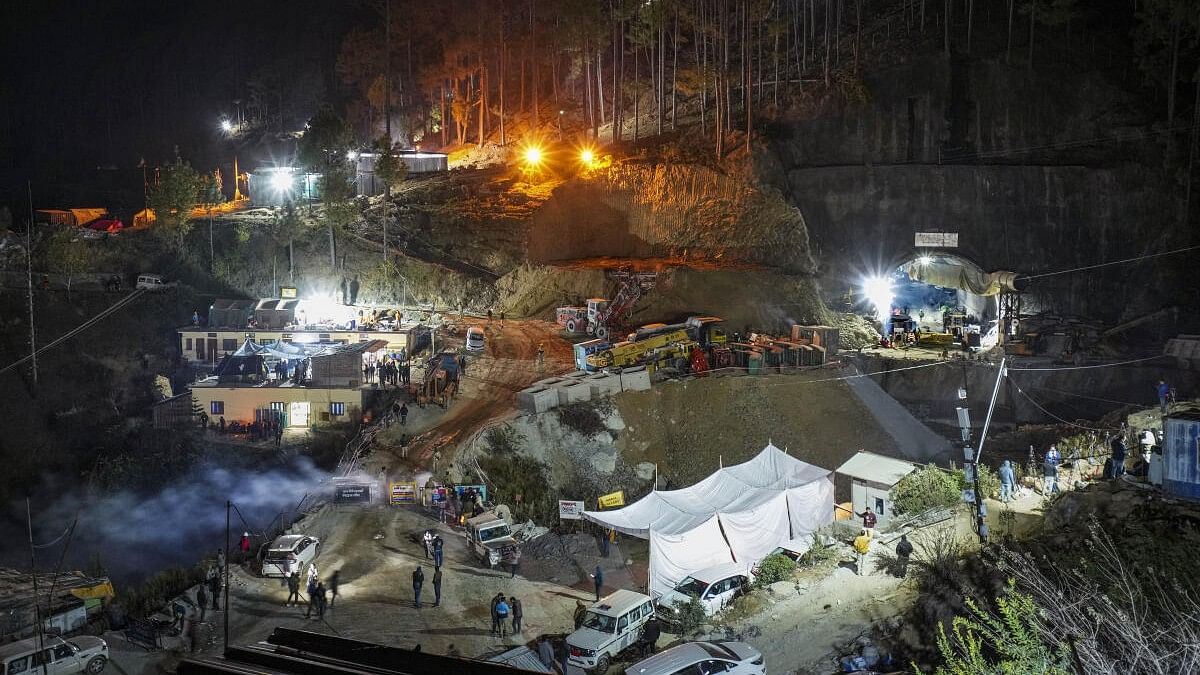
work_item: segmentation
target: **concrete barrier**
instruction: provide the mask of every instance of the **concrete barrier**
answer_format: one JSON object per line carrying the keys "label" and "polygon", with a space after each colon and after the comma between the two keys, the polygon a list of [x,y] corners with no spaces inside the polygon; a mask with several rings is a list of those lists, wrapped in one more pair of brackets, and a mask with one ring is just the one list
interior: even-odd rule
{"label": "concrete barrier", "polygon": [[518,393],[517,400],[519,409],[524,412],[536,414],[546,412],[556,407],[559,403],[559,396],[557,388],[547,388],[532,386]]}
{"label": "concrete barrier", "polygon": [[592,397],[596,398],[609,396],[622,392],[622,387],[620,375],[609,373],[596,373],[586,380],[590,384]]}
{"label": "concrete barrier", "polygon": [[651,388],[650,374],[643,365],[623,369],[620,374],[621,388],[624,391],[643,391]]}
{"label": "concrete barrier", "polygon": [[576,403],[589,401],[592,397],[591,383],[585,380],[560,389],[559,399],[561,404],[564,392],[568,403]]}

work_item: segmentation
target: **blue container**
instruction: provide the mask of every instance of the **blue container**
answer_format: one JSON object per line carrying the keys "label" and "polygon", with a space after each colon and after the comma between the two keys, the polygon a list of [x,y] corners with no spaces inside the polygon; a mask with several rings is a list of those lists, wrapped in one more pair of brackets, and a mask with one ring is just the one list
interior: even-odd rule
{"label": "blue container", "polygon": [[1200,408],[1171,411],[1164,422],[1164,435],[1163,448],[1164,454],[1163,489],[1165,494],[1169,496],[1200,501]]}

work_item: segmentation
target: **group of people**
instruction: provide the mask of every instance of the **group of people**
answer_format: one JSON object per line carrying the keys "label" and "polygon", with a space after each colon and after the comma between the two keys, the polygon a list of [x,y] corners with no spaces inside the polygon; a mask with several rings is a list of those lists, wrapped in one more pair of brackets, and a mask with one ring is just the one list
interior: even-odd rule
{"label": "group of people", "polygon": [[[308,564],[305,590],[307,598],[305,618],[309,620],[315,613],[318,620],[323,620],[326,610],[333,607],[339,592],[340,578],[340,570],[336,570],[330,575],[327,585],[319,576],[316,562]],[[289,594],[284,606],[299,606],[303,604],[300,594],[301,577],[299,571],[293,571],[286,579]]]}
{"label": "group of people", "polygon": [[[426,559],[432,560],[435,567],[432,582],[435,598],[434,607],[440,607],[442,589],[443,541],[439,534],[427,529],[422,536],[422,543]],[[414,598],[414,607],[421,609],[421,596],[424,580],[424,572],[422,566],[418,565],[412,575]]]}
{"label": "group of people", "polygon": [[[865,575],[866,558],[870,551],[878,520],[877,515],[870,506],[862,513],[855,514],[863,519],[863,525],[858,536],[854,539],[853,546],[856,556],[856,573],[861,576]],[[914,551],[912,544],[907,540],[907,535],[902,535],[896,547],[897,565],[894,573],[901,578],[906,577],[910,557]]]}
{"label": "group of people", "polygon": [[491,615],[492,623],[491,630],[492,634],[502,637],[506,637],[509,617],[511,616],[512,635],[521,634],[522,628],[523,608],[520,600],[515,597],[506,597],[503,593],[499,593],[491,600]]}
{"label": "group of people", "polygon": [[409,362],[402,352],[400,355],[394,356],[390,355],[386,356],[378,362],[369,362],[363,365],[364,382],[397,387],[410,384],[411,368]]}

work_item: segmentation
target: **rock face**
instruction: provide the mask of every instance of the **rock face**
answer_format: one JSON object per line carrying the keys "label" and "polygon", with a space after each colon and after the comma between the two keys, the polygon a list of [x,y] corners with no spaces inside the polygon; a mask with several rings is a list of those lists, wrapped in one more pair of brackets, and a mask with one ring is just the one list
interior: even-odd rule
{"label": "rock face", "polygon": [[[992,61],[956,61],[933,56],[871,74],[865,81],[866,103],[829,105],[811,118],[791,124],[772,144],[774,158],[759,160],[758,174],[780,185],[803,214],[814,249],[818,250],[824,288],[839,293],[861,273],[879,272],[913,256],[915,231],[958,232],[959,252],[989,271],[1005,269],[1028,275],[1063,270],[1186,245],[1189,233],[1182,223],[1182,192],[1165,170],[1160,137],[1145,132],[1152,120],[1121,86],[1098,74],[1011,67]],[[1181,283],[1185,255],[1038,280],[1030,284],[1026,307],[1119,320],[1188,299]]]}
{"label": "rock face", "polygon": [[748,173],[723,174],[699,165],[651,165],[625,162],[563,184],[532,218],[529,233],[528,259],[536,264],[601,257],[632,258],[664,258],[729,266],[747,264],[768,266],[792,273],[811,273],[815,268],[802,215],[774,187],[757,183]]}

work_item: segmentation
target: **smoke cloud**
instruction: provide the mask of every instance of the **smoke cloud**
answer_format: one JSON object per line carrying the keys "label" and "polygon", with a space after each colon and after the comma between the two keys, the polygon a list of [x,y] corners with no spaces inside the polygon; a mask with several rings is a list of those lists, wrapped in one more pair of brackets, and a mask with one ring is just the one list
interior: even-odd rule
{"label": "smoke cloud", "polygon": [[[34,544],[45,545],[58,538],[78,514],[78,523],[71,538],[37,550],[37,569],[52,571],[67,545],[64,569],[90,569],[98,559],[106,574],[117,584],[136,583],[169,566],[188,566],[225,547],[226,499],[237,507],[230,519],[232,544],[235,548],[243,531],[261,532],[281,515],[288,523],[298,515],[292,511],[307,493],[310,501],[328,487],[328,474],[314,467],[307,457],[297,457],[287,464],[266,469],[235,468],[206,464],[153,494],[126,492],[104,495],[84,496],[80,484],[45,486],[31,492]],[[0,535],[5,543],[0,553],[4,565],[27,569],[29,561],[24,502],[11,504],[7,520],[0,528]]]}

